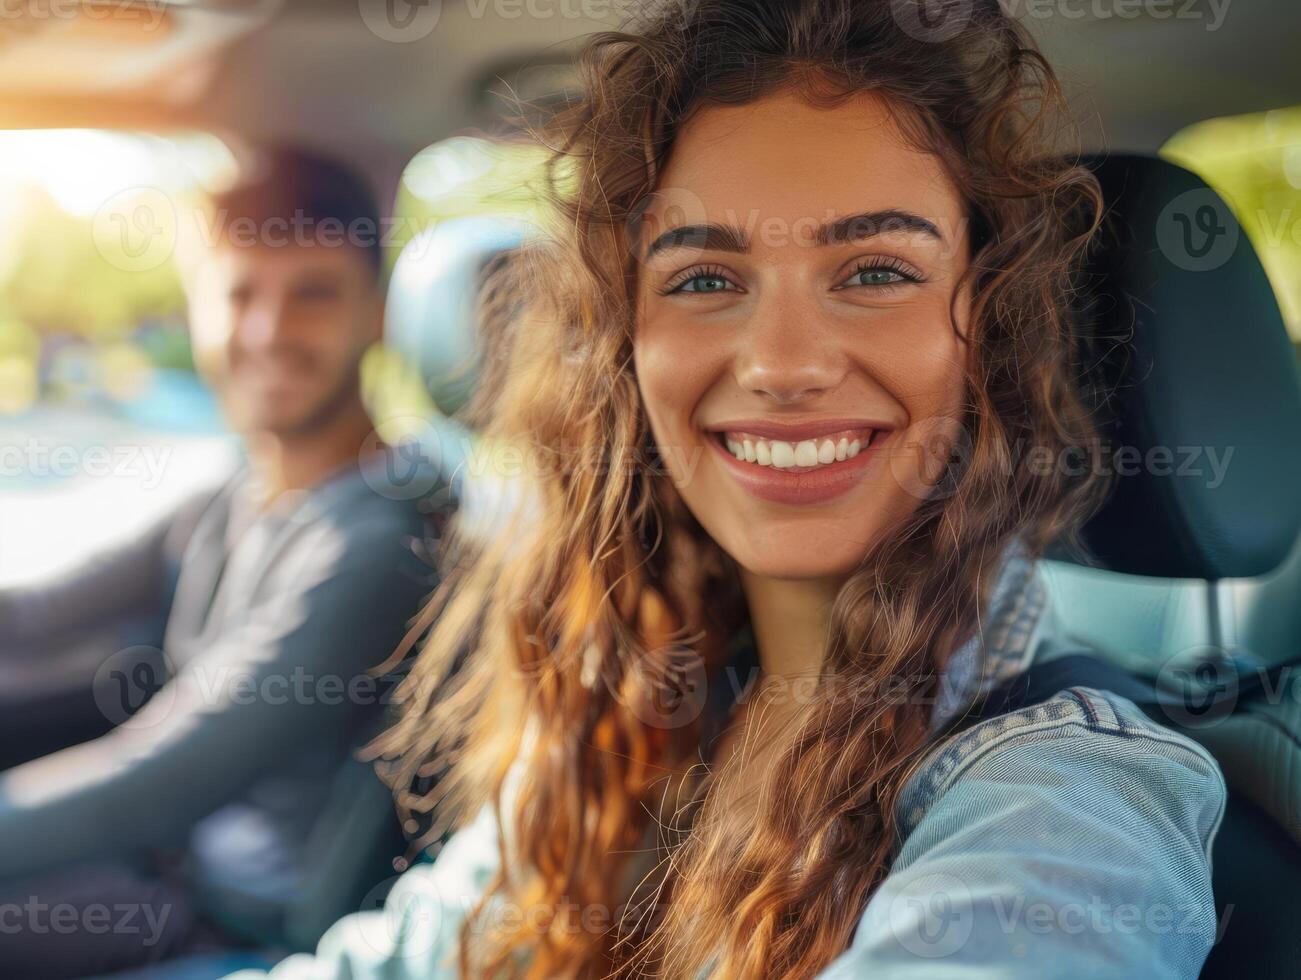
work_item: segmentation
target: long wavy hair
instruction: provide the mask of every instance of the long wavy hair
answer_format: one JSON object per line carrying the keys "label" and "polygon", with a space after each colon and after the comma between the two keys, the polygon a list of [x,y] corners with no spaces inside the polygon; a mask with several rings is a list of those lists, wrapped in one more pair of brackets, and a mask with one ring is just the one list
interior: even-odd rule
{"label": "long wavy hair", "polygon": [[[1053,74],[1024,31],[993,4],[956,0],[942,29],[928,29],[912,4],[887,0],[692,0],[660,6],[634,30],[593,35],[580,53],[581,95],[553,109],[535,131],[553,150],[549,184],[558,217],[554,233],[511,263],[509,326],[496,325],[491,396],[478,406],[486,444],[511,447],[527,488],[513,518],[491,536],[455,528],[444,544],[444,579],[419,624],[425,644],[405,685],[402,718],[373,748],[385,757],[404,815],[436,814],[422,846],[492,803],[500,816],[501,868],[462,926],[461,975],[545,978],[623,976],[811,977],[842,952],[899,843],[894,807],[929,738],[929,706],[947,656],[975,633],[999,557],[1016,537],[1038,556],[1052,539],[1071,535],[1104,494],[1104,478],[1026,462],[1030,446],[1050,460],[1093,439],[1067,319],[1073,269],[1100,221],[1100,191],[1091,173],[1064,153],[1062,100]],[[688,688],[699,677],[717,683],[729,641],[748,621],[734,565],[688,512],[657,457],[632,366],[637,265],[629,240],[685,120],[703,107],[744,103],[790,86],[818,105],[870,91],[883,97],[911,141],[941,159],[965,200],[972,234],[963,445],[912,517],[872,544],[834,602],[823,670],[823,685],[760,779],[757,812],[739,827],[719,802],[729,774],[706,772],[683,823],[661,837],[660,876],[647,902],[622,893],[632,853],[661,813],[666,778],[688,767],[702,740],[701,713]],[[517,914],[493,914],[502,900]]]}

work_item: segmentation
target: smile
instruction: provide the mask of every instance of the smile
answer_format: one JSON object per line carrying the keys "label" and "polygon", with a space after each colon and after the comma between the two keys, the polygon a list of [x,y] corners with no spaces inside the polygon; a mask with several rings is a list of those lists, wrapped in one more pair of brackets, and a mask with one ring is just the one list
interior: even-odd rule
{"label": "smile", "polygon": [[727,470],[745,489],[761,499],[784,504],[812,504],[832,499],[856,487],[877,454],[876,450],[892,430],[884,426],[840,422],[795,426],[741,423],[713,429],[709,434]]}
{"label": "smile", "polygon": [[866,428],[854,428],[796,441],[779,440],[740,431],[725,431],[722,435],[726,447],[737,459],[745,462],[787,470],[797,469],[809,470],[853,458],[869,445],[877,430]]}

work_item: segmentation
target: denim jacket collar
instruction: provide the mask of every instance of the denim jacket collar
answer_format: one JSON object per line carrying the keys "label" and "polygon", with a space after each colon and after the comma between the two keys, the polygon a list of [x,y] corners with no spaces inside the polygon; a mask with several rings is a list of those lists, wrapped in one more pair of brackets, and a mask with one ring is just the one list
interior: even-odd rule
{"label": "denim jacket collar", "polygon": [[953,652],[940,677],[935,705],[932,710],[931,727],[933,732],[941,729],[976,698],[1025,670],[1033,659],[1040,635],[1048,624],[1046,590],[1038,574],[1036,562],[1020,538],[1013,540],[1003,553],[994,588],[972,636]]}

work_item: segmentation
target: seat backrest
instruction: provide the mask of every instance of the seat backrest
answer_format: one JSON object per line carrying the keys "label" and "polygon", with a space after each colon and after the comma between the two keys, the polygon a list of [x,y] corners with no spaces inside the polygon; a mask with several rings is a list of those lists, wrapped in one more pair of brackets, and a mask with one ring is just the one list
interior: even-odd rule
{"label": "seat backrest", "polygon": [[[1132,671],[1196,698],[1217,691],[1220,708],[1205,718],[1176,710],[1161,719],[1202,742],[1218,759],[1230,791],[1230,803],[1216,847],[1213,876],[1222,929],[1203,976],[1285,976],[1296,967],[1295,897],[1301,887],[1301,674],[1264,670],[1300,658],[1301,639],[1301,375],[1272,290],[1247,237],[1224,201],[1192,173],[1160,160],[1116,155],[1091,162],[1109,210],[1107,227],[1080,284],[1079,327],[1087,374],[1081,386],[1097,414],[1116,476],[1115,491],[1083,532],[1092,567],[1073,563],[1063,551],[1043,563],[1043,575],[1062,633]],[[1271,680],[1254,688],[1240,680],[1247,673]],[[1132,446],[1124,467],[1115,449]]]}
{"label": "seat backrest", "polygon": [[1301,641],[1301,603],[1285,601],[1301,587],[1301,380],[1277,301],[1252,246],[1225,202],[1197,176],[1161,159],[1119,155],[1090,161],[1102,187],[1109,217],[1081,283],[1077,316],[1087,374],[1081,385],[1100,422],[1104,463],[1117,473],[1115,491],[1082,533],[1095,567],[1082,567],[1060,550],[1043,567],[1064,630],[1133,669],[1155,672],[1174,655],[1193,655],[1200,648],[1228,648],[1269,665],[1294,656]]}
{"label": "seat backrest", "polygon": [[1226,203],[1195,174],[1162,160],[1115,155],[1092,163],[1107,205],[1107,226],[1082,281],[1077,319],[1092,375],[1084,385],[1101,422],[1103,441],[1138,451],[1102,512],[1084,530],[1091,549],[1115,570],[1172,578],[1219,579],[1261,575],[1277,567],[1290,552],[1301,528],[1301,399],[1296,358],[1274,294],[1255,251]]}
{"label": "seat backrest", "polygon": [[[281,940],[292,951],[312,951],[324,932],[344,915],[359,910],[365,898],[396,873],[394,861],[404,856],[407,841],[398,817],[391,788],[382,781],[373,763],[351,758],[343,764],[335,778],[320,818],[313,828],[307,851],[315,857],[308,869],[309,877],[299,890],[301,898],[286,909]],[[386,717],[371,734],[377,734],[393,720]]]}

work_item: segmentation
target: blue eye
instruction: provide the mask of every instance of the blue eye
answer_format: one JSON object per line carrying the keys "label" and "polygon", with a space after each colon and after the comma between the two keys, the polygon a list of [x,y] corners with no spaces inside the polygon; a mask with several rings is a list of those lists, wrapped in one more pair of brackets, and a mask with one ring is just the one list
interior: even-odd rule
{"label": "blue eye", "polygon": [[735,285],[721,270],[708,268],[697,268],[688,270],[676,277],[664,290],[664,294],[683,293],[717,293],[736,290]]}
{"label": "blue eye", "polygon": [[693,277],[678,287],[678,291],[685,292],[717,292],[726,290],[728,282],[724,277],[715,275],[701,275]]}
{"label": "blue eye", "polygon": [[865,269],[854,274],[849,281],[852,285],[888,285],[906,281],[903,276],[893,270],[879,269]]}
{"label": "blue eye", "polygon": [[861,286],[883,288],[924,281],[921,275],[914,272],[900,264],[893,261],[874,260],[860,264],[838,288]]}

